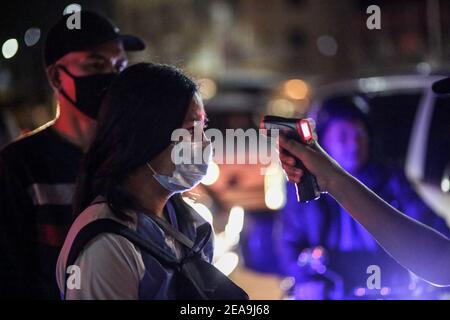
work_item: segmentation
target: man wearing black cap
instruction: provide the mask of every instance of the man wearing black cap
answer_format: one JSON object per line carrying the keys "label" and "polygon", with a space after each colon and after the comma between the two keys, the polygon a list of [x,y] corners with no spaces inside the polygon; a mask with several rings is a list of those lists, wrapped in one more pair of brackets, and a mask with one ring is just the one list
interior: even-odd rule
{"label": "man wearing black cap", "polygon": [[120,34],[118,29],[107,19],[93,12],[82,10],[80,14],[81,29],[69,29],[67,25],[68,15],[59,20],[49,31],[44,47],[44,60],[50,85],[54,90],[58,106],[56,119],[5,147],[0,154],[0,297],[19,298],[59,299],[59,292],[56,284],[55,273],[56,261],[67,231],[72,221],[71,200],[79,164],[95,127],[95,122],[101,103],[102,94],[114,78],[127,64],[126,50],[141,50],[146,47],[138,37]]}

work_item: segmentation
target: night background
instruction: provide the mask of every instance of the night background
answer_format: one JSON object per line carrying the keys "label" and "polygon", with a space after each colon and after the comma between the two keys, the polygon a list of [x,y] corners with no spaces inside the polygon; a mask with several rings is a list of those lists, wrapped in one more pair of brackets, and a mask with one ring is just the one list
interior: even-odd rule
{"label": "night background", "polygon": [[[405,174],[408,182],[432,213],[450,223],[450,109],[450,98],[436,96],[430,90],[432,82],[450,73],[450,0],[373,1],[359,0],[137,0],[81,0],[75,2],[83,8],[100,12],[115,22],[122,32],[141,36],[148,46],[144,51],[129,54],[130,64],[143,61],[176,65],[198,80],[211,127],[223,130],[230,128],[258,128],[260,117],[265,114],[294,117],[308,113],[312,118],[323,105],[339,101],[350,101],[368,114],[372,129],[371,154],[377,161],[396,167]],[[278,217],[287,200],[288,191],[280,168],[275,168],[275,173],[264,176],[259,174],[260,165],[215,165],[212,179],[194,190],[198,199],[195,209],[213,220],[217,241],[216,264],[249,292],[253,299],[274,299],[293,298],[292,279],[283,274],[275,240]],[[55,101],[43,67],[41,51],[47,31],[73,1],[49,0],[2,1],[0,15],[0,146],[52,120],[56,113]],[[374,294],[362,291],[364,283],[352,287],[353,296],[340,298],[369,297],[373,294],[377,298],[448,298],[449,294],[443,290],[433,289],[413,277],[407,290],[397,294],[390,284]],[[322,264],[332,269],[333,252],[323,253],[321,245],[304,252],[306,259],[319,260]],[[378,5],[381,10],[381,30],[369,30],[365,24],[369,16],[365,11],[369,5]],[[337,276],[318,271],[317,276],[323,275],[328,283],[338,284]],[[11,44],[10,39],[17,39],[18,49]],[[363,269],[361,278],[368,277]]]}

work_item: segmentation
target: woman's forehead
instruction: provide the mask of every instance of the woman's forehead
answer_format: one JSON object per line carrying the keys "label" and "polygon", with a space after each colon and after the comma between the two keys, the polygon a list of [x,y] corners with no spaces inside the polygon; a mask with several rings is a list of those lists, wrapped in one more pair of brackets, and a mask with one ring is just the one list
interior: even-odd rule
{"label": "woman's forehead", "polygon": [[197,92],[196,92],[193,97],[191,103],[192,104],[196,105],[199,108],[204,109],[204,106],[203,101],[200,94]]}
{"label": "woman's forehead", "polygon": [[204,114],[205,112],[203,102],[200,95],[197,93],[195,93],[193,97],[189,106],[188,113],[188,114],[192,116],[194,114]]}

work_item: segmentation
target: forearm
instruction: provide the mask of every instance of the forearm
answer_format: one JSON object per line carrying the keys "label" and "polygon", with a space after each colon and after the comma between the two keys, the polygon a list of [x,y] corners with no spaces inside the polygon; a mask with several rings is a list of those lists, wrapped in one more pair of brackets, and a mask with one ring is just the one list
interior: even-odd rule
{"label": "forearm", "polygon": [[367,229],[387,252],[402,265],[421,277],[437,285],[450,285],[450,240],[434,230],[408,217],[392,207],[352,176],[342,172],[338,172],[329,187],[329,192],[340,204],[350,214]]}

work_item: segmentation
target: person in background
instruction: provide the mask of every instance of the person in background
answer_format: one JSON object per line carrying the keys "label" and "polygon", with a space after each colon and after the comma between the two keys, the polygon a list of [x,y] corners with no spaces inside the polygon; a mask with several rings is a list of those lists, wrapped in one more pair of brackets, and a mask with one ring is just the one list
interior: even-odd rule
{"label": "person in background", "polygon": [[81,29],[68,29],[66,23],[69,16],[63,16],[50,30],[45,41],[44,54],[44,62],[49,82],[54,92],[58,107],[57,118],[6,146],[0,154],[0,298],[10,298],[60,299],[54,272],[58,255],[72,220],[72,196],[80,162],[94,132],[103,92],[120,71],[127,65],[126,50],[142,50],[146,46],[138,37],[120,34],[118,29],[109,20],[94,12],[84,10],[80,12]]}
{"label": "person in background", "polygon": [[[304,204],[298,204],[294,184],[287,183],[287,203],[281,212],[278,238],[281,263],[284,273],[295,278],[296,282],[294,295],[299,299],[313,299],[356,298],[353,294],[357,288],[366,286],[367,266],[378,265],[383,271],[383,283],[390,288],[392,294],[407,288],[409,281],[409,274],[385,253],[377,243],[361,225],[350,217],[344,208],[340,207],[332,197],[324,194],[319,200]],[[409,216],[448,234],[444,220],[432,213],[414,192],[407,181],[401,170],[378,163],[370,155],[370,147],[371,131],[367,117],[360,109],[349,103],[326,103],[317,115],[317,131],[320,141],[324,148],[337,163],[350,174],[354,176],[386,201]],[[301,267],[298,260],[301,253],[313,252],[314,248],[319,248],[326,261],[326,267],[335,273],[332,280],[327,280],[308,265]],[[342,283],[342,292],[329,293],[336,289],[336,283]]]}

